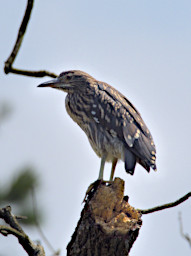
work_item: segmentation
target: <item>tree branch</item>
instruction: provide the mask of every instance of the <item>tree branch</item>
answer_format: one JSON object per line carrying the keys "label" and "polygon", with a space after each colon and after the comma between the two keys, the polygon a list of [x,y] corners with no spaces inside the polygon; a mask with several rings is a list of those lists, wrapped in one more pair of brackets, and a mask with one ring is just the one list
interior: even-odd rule
{"label": "tree branch", "polygon": [[51,72],[45,71],[44,70],[40,71],[30,71],[18,69],[13,68],[12,66],[15,59],[18,53],[22,43],[27,27],[28,23],[29,22],[33,6],[34,0],[28,0],[27,5],[23,19],[21,24],[19,30],[15,44],[11,53],[9,57],[6,61],[4,66],[4,70],[5,74],[11,73],[28,76],[35,77],[40,77],[49,76],[53,78],[57,77],[57,75]]}
{"label": "tree branch", "polygon": [[6,226],[4,225],[0,225],[0,233],[5,236],[9,235],[10,234],[14,235],[15,236],[19,239],[24,239],[24,237],[22,233],[11,227]]}
{"label": "tree branch", "polygon": [[7,207],[0,209],[0,218],[5,219],[3,220],[13,228],[18,231],[22,233],[23,231],[18,222],[15,216],[11,214],[11,208],[12,207],[8,206]]}
{"label": "tree branch", "polygon": [[23,38],[26,31],[26,30],[30,17],[33,6],[33,0],[28,0],[27,6],[25,11],[25,15],[24,16],[20,27],[19,30],[17,37],[17,39],[14,46],[12,51],[9,57],[5,63],[5,65],[4,70],[7,75],[10,71],[10,69],[16,57],[22,43]]}
{"label": "tree branch", "polygon": [[46,76],[53,77],[51,78],[56,78],[57,76],[56,74],[45,70],[35,71],[24,70],[16,69],[11,67],[9,70],[9,74],[10,72],[15,74],[28,76],[33,77],[38,77],[38,78]]}
{"label": "tree branch", "polygon": [[27,253],[31,256],[45,256],[44,250],[42,246],[38,244],[37,245],[33,242],[30,239],[23,230],[19,224],[16,218],[11,212],[11,208],[12,207],[8,206],[7,207],[0,209],[0,218],[4,219],[5,222],[10,225],[10,227],[8,226],[1,225],[0,228],[0,233],[5,236],[11,234],[17,237],[19,242]]}
{"label": "tree branch", "polygon": [[184,202],[185,201],[190,197],[191,197],[191,192],[188,193],[179,199],[171,203],[169,203],[162,205],[158,206],[148,209],[143,210],[141,209],[137,209],[140,213],[145,214],[147,214],[155,212],[169,208],[171,208],[176,206]]}

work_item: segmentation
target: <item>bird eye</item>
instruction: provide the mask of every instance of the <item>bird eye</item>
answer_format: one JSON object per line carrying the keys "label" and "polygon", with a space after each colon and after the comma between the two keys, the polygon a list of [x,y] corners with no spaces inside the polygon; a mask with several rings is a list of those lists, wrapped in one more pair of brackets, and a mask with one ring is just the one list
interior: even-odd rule
{"label": "bird eye", "polygon": [[72,77],[68,75],[66,77],[67,80],[71,80]]}

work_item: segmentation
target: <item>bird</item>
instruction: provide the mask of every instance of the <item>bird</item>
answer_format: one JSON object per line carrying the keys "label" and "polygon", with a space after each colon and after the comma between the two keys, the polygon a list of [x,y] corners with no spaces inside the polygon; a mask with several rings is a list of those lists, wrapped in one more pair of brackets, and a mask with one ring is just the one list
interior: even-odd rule
{"label": "bird", "polygon": [[112,86],[104,82],[97,80],[93,77],[85,72],[78,70],[63,71],[59,76],[52,80],[43,83],[37,86],[40,87],[49,87],[63,91],[67,93],[65,100],[65,104],[66,110],[69,115],[81,128],[87,136],[91,146],[97,155],[97,156],[101,158],[98,180],[103,180],[105,162],[112,162],[110,177],[109,182],[113,180],[116,167],[118,160],[123,160],[126,172],[133,175],[137,163],[149,172],[151,167],[156,172],[156,148],[151,134],[138,111],[130,101],[125,96]]}

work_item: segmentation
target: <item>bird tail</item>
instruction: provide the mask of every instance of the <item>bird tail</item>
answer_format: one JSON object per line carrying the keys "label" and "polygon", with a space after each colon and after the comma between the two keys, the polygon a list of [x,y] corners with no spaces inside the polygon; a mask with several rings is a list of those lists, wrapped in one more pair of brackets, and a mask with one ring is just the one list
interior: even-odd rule
{"label": "bird tail", "polygon": [[124,156],[125,162],[124,160],[125,164],[125,168],[126,172],[132,175],[134,174],[135,167],[136,163],[136,157],[131,151],[126,148],[125,149]]}
{"label": "bird tail", "polygon": [[154,143],[148,138],[142,134],[141,134],[138,140],[135,140],[134,146],[135,152],[139,152],[138,158],[138,162],[149,172],[151,167],[155,172],[157,170],[156,163],[156,151]]}

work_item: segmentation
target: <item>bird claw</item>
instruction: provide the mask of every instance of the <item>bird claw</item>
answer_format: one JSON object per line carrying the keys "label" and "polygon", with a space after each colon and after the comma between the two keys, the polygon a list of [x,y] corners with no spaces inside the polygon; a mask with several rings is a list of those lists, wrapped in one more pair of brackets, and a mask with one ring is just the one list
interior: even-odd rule
{"label": "bird claw", "polygon": [[90,200],[97,189],[101,184],[107,184],[105,183],[111,184],[114,182],[112,181],[106,181],[99,179],[97,180],[92,183],[91,183],[86,191],[85,196],[82,203],[87,202],[87,199]]}

